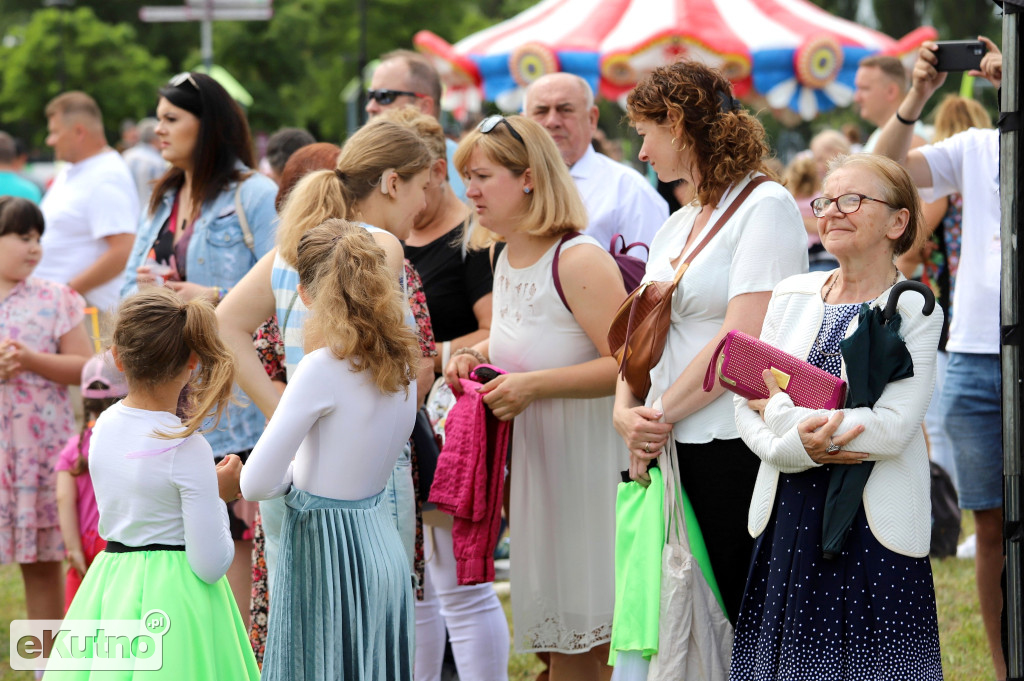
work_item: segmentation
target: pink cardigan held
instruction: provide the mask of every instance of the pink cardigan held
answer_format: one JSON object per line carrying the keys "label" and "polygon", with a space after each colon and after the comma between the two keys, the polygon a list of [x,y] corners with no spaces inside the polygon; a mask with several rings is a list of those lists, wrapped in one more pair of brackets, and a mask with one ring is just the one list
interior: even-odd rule
{"label": "pink cardigan held", "polygon": [[449,413],[445,425],[445,441],[438,461],[428,501],[455,518],[452,531],[458,583],[464,585],[490,582],[494,580],[493,551],[498,538],[510,425],[495,418],[483,401],[483,396],[476,390],[482,384],[466,379],[461,379],[463,391]]}

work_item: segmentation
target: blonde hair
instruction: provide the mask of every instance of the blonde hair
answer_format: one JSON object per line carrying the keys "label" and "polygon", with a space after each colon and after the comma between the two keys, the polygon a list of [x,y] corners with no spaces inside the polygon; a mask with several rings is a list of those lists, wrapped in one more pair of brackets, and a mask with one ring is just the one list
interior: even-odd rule
{"label": "blonde hair", "polygon": [[813,196],[819,190],[817,164],[813,156],[801,155],[793,159],[785,170],[785,180],[787,188],[794,197],[800,198]]}
{"label": "blonde hair", "polygon": [[306,232],[300,240],[297,249],[297,268],[300,282],[312,300],[311,315],[305,323],[306,329],[319,337],[336,357],[349,360],[355,371],[369,371],[373,381],[382,393],[394,393],[403,388],[407,394],[420,359],[416,337],[406,324],[401,292],[386,265],[385,252],[362,227],[340,219],[330,219]]}
{"label": "blonde hair", "polygon": [[[587,214],[578,190],[556,145],[546,130],[531,119],[516,115],[504,119],[523,138],[522,142],[514,138],[505,125],[497,125],[488,134],[475,129],[468,133],[459,145],[454,158],[454,163],[461,174],[465,175],[473,149],[480,147],[491,161],[506,168],[515,176],[520,176],[529,168],[531,172],[533,189],[529,196],[529,207],[521,221],[519,231],[535,236],[557,236],[571,231],[584,229],[587,224]],[[478,232],[490,235],[493,241],[501,239],[478,225],[472,228],[475,237]]]}
{"label": "blonde hair", "polygon": [[447,158],[446,138],[443,130],[436,118],[423,113],[418,109],[410,105],[384,110],[379,117],[413,130],[426,145],[432,156],[432,160]]}
{"label": "blonde hair", "polygon": [[831,160],[823,182],[827,182],[828,178],[838,170],[851,167],[861,167],[873,174],[879,181],[882,196],[878,197],[888,203],[892,210],[906,209],[910,213],[907,225],[902,235],[893,241],[893,252],[897,256],[907,252],[916,245],[918,235],[922,233],[923,217],[917,188],[904,168],[894,161],[886,157],[868,153],[860,153],[851,155],[839,155]]}
{"label": "blonde hair", "polygon": [[961,97],[950,93],[944,98],[935,111],[935,125],[932,143],[938,142],[970,128],[992,128],[991,118],[983,106],[975,100]]}
{"label": "blonde hair", "polygon": [[156,436],[169,439],[187,437],[197,432],[208,418],[214,417],[212,424],[201,432],[208,432],[214,428],[231,400],[235,371],[234,357],[220,340],[214,308],[208,301],[199,297],[187,302],[169,289],[150,287],[125,299],[120,306],[112,342],[129,384],[129,390],[151,389],[166,383],[181,373],[194,353],[199,362],[199,371],[189,380],[185,418],[180,432],[167,433],[157,431]]}
{"label": "blonde hair", "polygon": [[314,171],[302,178],[290,193],[284,205],[278,230],[278,252],[288,265],[297,267],[297,245],[307,231],[331,218],[357,219],[359,212],[358,203],[380,187],[381,176],[386,170],[393,169],[403,181],[407,181],[420,172],[428,168],[432,160],[429,148],[413,130],[378,116],[354,134],[343,146],[335,169]]}

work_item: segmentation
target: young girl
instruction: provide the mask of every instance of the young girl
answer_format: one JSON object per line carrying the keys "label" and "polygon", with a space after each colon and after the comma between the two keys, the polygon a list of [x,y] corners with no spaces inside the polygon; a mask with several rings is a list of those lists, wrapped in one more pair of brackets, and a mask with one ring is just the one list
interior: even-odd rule
{"label": "young girl", "polygon": [[7,195],[0,198],[0,406],[0,564],[19,562],[25,589],[28,619],[59,619],[62,614],[60,567],[64,552],[58,522],[55,463],[60,449],[73,433],[74,418],[66,386],[79,383],[82,368],[91,353],[91,344],[82,323],[85,301],[66,286],[30,277],[41,256],[40,238],[45,228],[41,211],[28,200]]}
{"label": "young girl", "polygon": [[[198,431],[211,415],[213,428],[230,400],[234,371],[233,360],[219,339],[212,304],[199,298],[188,302],[168,289],[150,288],[123,301],[114,333],[112,351],[117,367],[125,373],[129,389],[126,397],[99,416],[91,437],[89,463],[99,514],[99,533],[108,543],[88,572],[67,613],[67,620],[139,619],[153,609],[165,612],[170,626],[162,638],[163,668],[152,674],[175,679],[257,679],[259,675],[235,601],[225,576],[234,554],[225,501],[237,498],[240,460],[231,454],[215,469],[210,446]],[[186,387],[190,390],[184,421],[175,415],[179,396]],[[86,679],[90,671],[51,674],[58,679]]]}
{"label": "young girl", "polygon": [[91,435],[97,417],[127,394],[128,390],[123,373],[118,370],[110,352],[93,356],[86,364],[81,375],[81,390],[84,406],[84,421],[81,433],[71,438],[60,455],[57,464],[57,498],[61,531],[64,540],[66,557],[69,563],[65,589],[65,610],[69,607],[88,568],[106,543],[98,534],[98,512],[87,460]]}
{"label": "young girl", "polygon": [[386,264],[384,251],[364,228],[335,218],[307,232],[298,243],[297,256],[300,295],[311,312],[304,329],[306,352],[289,381],[281,401],[243,471],[242,491],[249,500],[264,500],[287,495],[278,566],[271,591],[269,635],[263,669],[264,680],[363,679],[412,679],[413,602],[409,566],[398,531],[382,496],[386,484],[412,430],[416,408],[414,391],[409,388],[418,360],[416,339],[405,322],[400,292]]}

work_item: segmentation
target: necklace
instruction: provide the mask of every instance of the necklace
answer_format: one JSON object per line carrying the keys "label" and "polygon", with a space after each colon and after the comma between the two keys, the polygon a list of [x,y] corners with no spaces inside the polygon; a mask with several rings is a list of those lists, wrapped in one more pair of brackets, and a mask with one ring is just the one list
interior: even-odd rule
{"label": "necklace", "polygon": [[[819,334],[816,336],[814,346],[823,357],[834,357],[841,354],[840,348],[833,352],[826,352],[821,345],[821,337],[822,333],[819,329]],[[822,301],[827,304],[827,300],[835,284],[838,279],[839,273],[837,272],[829,286],[822,297]],[[896,284],[898,280],[899,273],[898,268],[894,275],[892,282],[882,293]],[[881,294],[870,301],[867,304],[874,302]]]}

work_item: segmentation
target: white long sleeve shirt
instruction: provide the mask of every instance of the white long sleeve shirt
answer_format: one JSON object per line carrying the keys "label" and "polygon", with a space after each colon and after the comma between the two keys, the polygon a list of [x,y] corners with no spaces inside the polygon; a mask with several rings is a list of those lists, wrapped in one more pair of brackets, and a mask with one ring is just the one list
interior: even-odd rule
{"label": "white long sleeve shirt", "polygon": [[241,489],[246,500],[265,500],[286,494],[292,485],[316,495],[335,499],[354,500],[365,499],[383,490],[412,431],[416,413],[415,388],[390,394],[383,394],[373,382],[369,373],[353,371],[350,361],[338,359],[325,347],[306,354],[299,363],[272,418],[244,467],[241,478]]}
{"label": "white long sleeve shirt", "polygon": [[181,427],[181,419],[170,413],[131,408],[117,402],[97,419],[90,442],[89,464],[99,515],[98,531],[102,538],[135,547],[153,544],[184,545],[189,566],[201,580],[212,584],[225,575],[234,555],[234,546],[230,535],[226,505],[220,498],[212,450],[201,435],[169,440],[153,436],[155,431],[172,432]]}

